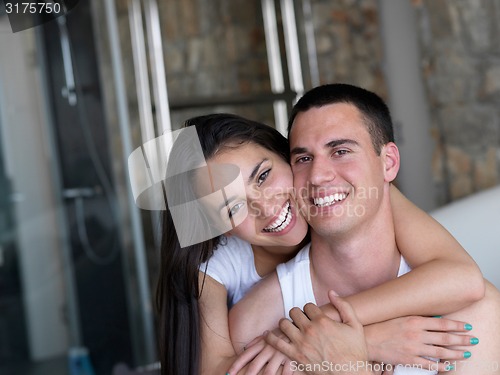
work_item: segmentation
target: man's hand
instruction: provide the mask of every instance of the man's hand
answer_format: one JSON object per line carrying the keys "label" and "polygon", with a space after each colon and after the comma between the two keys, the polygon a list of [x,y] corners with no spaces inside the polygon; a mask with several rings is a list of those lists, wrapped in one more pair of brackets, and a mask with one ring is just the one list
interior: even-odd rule
{"label": "man's hand", "polygon": [[342,323],[337,322],[329,318],[315,304],[308,304],[304,306],[304,312],[297,308],[290,310],[290,316],[294,323],[287,319],[281,319],[279,326],[282,332],[290,339],[289,343],[270,332],[266,335],[266,341],[271,345],[293,360],[297,365],[297,369],[311,375],[316,374],[371,374],[366,367],[368,360],[367,348],[363,331],[363,327],[358,320],[351,306],[331,290],[328,295],[331,303],[339,312]]}

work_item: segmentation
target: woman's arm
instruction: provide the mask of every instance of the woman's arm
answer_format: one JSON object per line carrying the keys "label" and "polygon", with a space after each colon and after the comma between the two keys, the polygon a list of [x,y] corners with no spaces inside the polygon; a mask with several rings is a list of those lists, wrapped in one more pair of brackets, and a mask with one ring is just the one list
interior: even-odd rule
{"label": "woman's arm", "polygon": [[227,370],[233,362],[235,357],[235,352],[230,340],[228,322],[227,292],[224,286],[209,276],[199,272],[199,279],[201,294],[199,301],[200,315],[201,347],[201,362],[202,374],[206,375],[219,374],[225,374]]}
{"label": "woman's arm", "polygon": [[[201,295],[199,300],[200,314],[201,346],[201,375],[218,375],[228,373],[228,368],[231,375],[256,374],[265,368],[268,373],[290,375],[292,371],[285,371],[281,364],[284,360],[289,368],[289,360],[282,354],[262,345],[257,345],[250,351],[254,354],[250,357],[237,358],[234,346],[242,350],[242,346],[234,345],[230,341],[227,302],[227,291],[224,286],[209,276],[200,271],[199,275]],[[233,362],[238,358],[238,371],[234,370]]]}
{"label": "woman's arm", "polygon": [[[231,293],[238,294],[242,292],[242,277],[237,274],[237,270],[247,267],[250,271],[253,264],[246,263],[252,250],[248,245],[244,246],[233,239],[229,239],[220,245],[207,263],[201,266],[198,275],[199,290],[198,307],[200,338],[200,367],[204,375],[216,375],[225,374],[236,358],[236,353],[240,353],[251,340],[243,342],[234,339],[229,329],[228,302]],[[280,354],[269,353],[254,346],[251,351],[254,355],[246,360],[239,360],[241,370],[238,374],[257,374],[264,366],[266,373],[274,374],[279,368],[284,356]],[[253,337],[262,334],[263,330],[252,336]],[[277,322],[282,315],[282,312],[275,321]],[[280,294],[279,285],[277,294]]]}
{"label": "woman's arm", "polygon": [[[365,325],[403,316],[414,315],[442,315],[456,311],[481,299],[484,295],[484,281],[478,266],[451,234],[435,220],[404,197],[397,188],[391,186],[391,197],[397,245],[401,253],[413,270],[405,275],[376,287],[345,298],[354,308],[359,319]],[[326,305],[326,309],[332,311],[333,316],[337,315],[331,305]]]}

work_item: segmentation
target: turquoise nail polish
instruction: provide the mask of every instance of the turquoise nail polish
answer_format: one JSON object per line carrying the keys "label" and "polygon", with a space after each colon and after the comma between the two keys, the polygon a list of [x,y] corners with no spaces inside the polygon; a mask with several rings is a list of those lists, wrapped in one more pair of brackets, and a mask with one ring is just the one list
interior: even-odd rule
{"label": "turquoise nail polish", "polygon": [[450,371],[454,369],[454,366],[450,365],[445,368],[446,371]]}
{"label": "turquoise nail polish", "polygon": [[463,357],[466,358],[470,358],[471,356],[471,352],[467,351],[465,353],[464,351]]}
{"label": "turquoise nail polish", "polygon": [[470,344],[473,345],[477,345],[479,343],[479,339],[477,338],[471,338],[470,340]]}
{"label": "turquoise nail polish", "polygon": [[464,329],[468,331],[472,330],[473,326],[472,328],[472,325],[469,324],[465,324],[464,327]]}
{"label": "turquoise nail polish", "polygon": [[441,315],[438,315],[434,316],[434,318],[442,318],[442,316]]}

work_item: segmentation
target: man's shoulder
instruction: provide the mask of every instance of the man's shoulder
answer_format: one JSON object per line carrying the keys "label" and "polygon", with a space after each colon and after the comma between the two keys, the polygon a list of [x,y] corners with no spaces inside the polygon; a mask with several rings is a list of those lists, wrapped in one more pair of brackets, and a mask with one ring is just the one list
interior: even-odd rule
{"label": "man's shoulder", "polygon": [[302,248],[296,255],[296,256],[285,263],[279,264],[276,269],[278,278],[281,279],[288,275],[292,275],[304,266],[309,271],[310,256],[309,258],[310,243]]}

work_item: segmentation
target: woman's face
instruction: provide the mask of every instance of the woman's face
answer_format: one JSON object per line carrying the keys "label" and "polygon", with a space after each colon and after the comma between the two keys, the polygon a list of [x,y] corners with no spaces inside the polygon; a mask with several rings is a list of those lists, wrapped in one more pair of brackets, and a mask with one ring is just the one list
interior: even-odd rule
{"label": "woman's face", "polygon": [[244,187],[232,191],[227,197],[225,206],[214,210],[221,220],[230,221],[237,224],[227,234],[234,235],[254,245],[263,246],[293,246],[299,244],[307,234],[308,227],[306,221],[298,212],[293,191],[293,177],[290,166],[277,154],[253,143],[249,143],[225,148],[207,162],[209,168],[215,168],[223,164],[231,164],[239,167]]}

